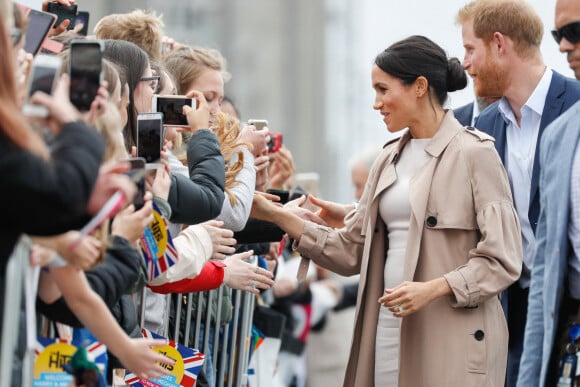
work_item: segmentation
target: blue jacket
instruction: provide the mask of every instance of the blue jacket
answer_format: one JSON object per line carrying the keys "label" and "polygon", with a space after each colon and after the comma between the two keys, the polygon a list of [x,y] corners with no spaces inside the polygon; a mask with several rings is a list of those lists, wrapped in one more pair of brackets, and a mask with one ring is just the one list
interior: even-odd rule
{"label": "blue jacket", "polygon": [[537,232],[537,249],[532,270],[527,319],[524,342],[524,349],[521,361],[517,386],[528,387],[544,385],[550,356],[554,342],[558,320],[558,313],[564,290],[567,285],[566,276],[569,258],[573,253],[569,247],[568,232],[571,168],[580,137],[580,102],[578,102],[545,130],[540,147],[540,202],[541,208]]}
{"label": "blue jacket", "polygon": [[[538,139],[541,139],[544,131],[548,125],[580,99],[580,82],[570,78],[565,77],[553,70],[553,75],[546,99],[539,130]],[[507,124],[500,112],[498,108],[500,102],[495,102],[482,112],[478,117],[475,124],[476,128],[484,132],[489,134],[495,138],[495,146],[505,166],[506,128]],[[538,181],[540,171],[539,164],[539,153],[540,140],[537,140],[532,178],[530,197],[530,207],[528,212],[528,216],[532,229],[535,234],[540,208]]]}
{"label": "blue jacket", "polygon": [[454,114],[456,119],[464,126],[471,126],[471,124],[473,116],[473,112],[474,102],[472,102],[454,109]]}

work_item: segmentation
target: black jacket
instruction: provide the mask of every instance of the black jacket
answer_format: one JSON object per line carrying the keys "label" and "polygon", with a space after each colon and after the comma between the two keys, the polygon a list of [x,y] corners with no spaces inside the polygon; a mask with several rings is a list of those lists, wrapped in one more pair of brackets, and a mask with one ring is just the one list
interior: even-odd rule
{"label": "black jacket", "polygon": [[[113,311],[123,295],[129,293],[133,288],[139,277],[143,259],[140,253],[128,243],[128,241],[120,237],[113,237],[110,245],[106,252],[104,262],[93,269],[85,272],[89,285],[103,300],[108,307]],[[51,320],[61,322],[74,327],[82,327],[83,325],[71,311],[63,296],[53,303],[49,304],[45,303],[39,298],[37,298],[37,310]],[[118,322],[118,316],[113,313]]]}
{"label": "black jacket", "polygon": [[215,134],[208,130],[198,130],[191,138],[188,144],[187,156],[188,160],[190,179],[180,175],[171,174],[172,181],[168,201],[172,209],[172,215],[170,220],[174,223],[195,224],[215,218],[220,214],[223,205],[225,184],[225,166],[219,143]]}
{"label": "black jacket", "polygon": [[16,147],[4,137],[0,135],[0,210],[3,219],[0,223],[0,261],[4,262],[9,256],[20,234],[25,233],[33,235],[56,235],[81,226],[87,218],[85,210],[98,174],[104,151],[104,143],[101,137],[95,130],[80,122],[74,122],[64,125],[52,148],[51,160],[48,162],[26,151]]}
{"label": "black jacket", "polygon": [[81,122],[72,122],[63,126],[53,145],[50,162],[17,147],[4,136],[0,134],[0,211],[2,218],[0,225],[0,331],[3,321],[6,263],[21,233],[35,235],[56,235],[80,227],[89,219],[86,215],[86,207],[94,185],[104,153],[104,142],[101,136],[93,129]]}

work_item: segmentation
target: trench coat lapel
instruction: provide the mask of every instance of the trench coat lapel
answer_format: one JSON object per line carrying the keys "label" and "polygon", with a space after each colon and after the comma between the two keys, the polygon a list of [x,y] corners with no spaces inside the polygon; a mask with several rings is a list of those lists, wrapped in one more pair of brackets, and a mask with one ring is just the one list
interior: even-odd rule
{"label": "trench coat lapel", "polygon": [[395,167],[396,162],[401,151],[405,144],[410,139],[410,134],[407,132],[397,140],[397,148],[395,152],[387,158],[384,161],[378,168],[379,170],[377,173],[378,177],[372,190],[373,194],[371,202],[363,218],[363,223],[365,226],[362,230],[363,236],[373,232],[378,214],[378,201],[382,192],[394,183],[397,178]]}
{"label": "trench coat lapel", "polygon": [[463,128],[454,117],[452,111],[448,111],[443,120],[440,127],[434,137],[427,145],[425,150],[432,158],[410,181],[410,192],[409,197],[411,208],[411,217],[409,227],[404,273],[404,281],[413,281],[419,255],[420,243],[424,226],[432,178],[439,162],[439,158],[451,140]]}

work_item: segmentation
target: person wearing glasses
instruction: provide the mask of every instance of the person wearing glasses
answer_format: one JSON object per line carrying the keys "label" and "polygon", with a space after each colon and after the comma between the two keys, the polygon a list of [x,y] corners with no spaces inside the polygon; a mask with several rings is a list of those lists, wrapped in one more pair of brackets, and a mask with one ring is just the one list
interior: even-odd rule
{"label": "person wearing glasses", "polygon": [[[575,384],[561,372],[560,362],[569,339],[570,326],[575,320],[578,324],[580,301],[580,121],[580,102],[578,102],[546,128],[540,144],[540,174],[539,181],[541,210],[536,234],[537,249],[532,270],[527,322],[525,330],[524,345],[517,386],[522,387],[557,386],[560,381],[566,385],[579,385],[580,379],[574,380]],[[558,0],[556,4],[555,29],[552,34],[559,46],[561,52],[565,53],[576,78],[580,80],[580,3],[576,0]]]}
{"label": "person wearing glasses", "polygon": [[506,386],[515,386],[519,370],[527,312],[530,277],[535,255],[537,222],[541,209],[538,184],[540,172],[538,148],[546,126],[580,99],[580,84],[575,80],[569,79],[547,67],[543,60],[540,49],[544,28],[541,18],[528,2],[521,0],[475,0],[462,7],[457,16],[457,21],[461,26],[465,53],[463,65],[472,78],[476,95],[482,97],[501,97],[501,99],[482,112],[475,123],[475,127],[495,137],[495,146],[507,170],[517,211],[521,225],[524,257],[521,278],[507,290],[501,299],[507,319],[509,332],[509,348]]}

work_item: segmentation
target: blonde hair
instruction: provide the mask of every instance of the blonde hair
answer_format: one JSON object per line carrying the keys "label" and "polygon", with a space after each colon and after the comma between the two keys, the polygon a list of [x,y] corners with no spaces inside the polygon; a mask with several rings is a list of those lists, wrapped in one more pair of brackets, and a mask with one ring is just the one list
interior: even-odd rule
{"label": "blonde hair", "polygon": [[[239,150],[239,147],[247,144],[238,141],[240,132],[239,127],[239,120],[224,113],[219,112],[215,115],[216,120],[214,125],[210,128],[216,135],[220,143],[221,152],[226,161],[226,171],[225,175],[226,179],[226,187],[225,191],[229,198],[230,202],[233,206],[237,204],[237,199],[230,190],[240,183],[235,179],[240,170],[243,168],[244,158],[243,152]],[[232,156],[237,155],[237,157]]]}
{"label": "blonde hair", "polygon": [[[238,138],[240,133],[239,126],[239,120],[222,112],[220,112],[215,115],[216,122],[210,128],[216,136],[220,144],[220,150],[225,160],[225,191],[233,207],[237,204],[237,199],[230,190],[240,183],[235,179],[239,171],[243,168],[244,158],[244,153],[238,148],[241,146],[249,146],[249,144],[238,142]],[[189,139],[185,139],[180,135],[185,133],[178,133],[174,142],[173,152],[182,164],[187,165],[187,153],[185,149]]]}
{"label": "blonde hair", "polygon": [[150,59],[157,60],[161,59],[161,53],[164,23],[161,15],[157,15],[154,11],[145,11],[138,9],[129,13],[121,14],[113,14],[103,17],[97,24],[94,29],[97,39],[108,39],[123,40],[131,42],[135,44],[147,52]]}
{"label": "blonde hair", "polygon": [[219,51],[214,49],[207,49],[199,47],[193,47],[183,46],[170,52],[164,59],[165,68],[175,81],[175,86],[178,94],[183,95],[188,92],[187,88],[199,78],[206,69],[211,69],[221,72],[225,83],[231,78],[230,74],[226,71],[226,64],[225,60]]}
{"label": "blonde hair", "polygon": [[456,17],[456,22],[462,24],[473,19],[473,28],[476,37],[485,41],[486,43],[491,41],[495,32],[499,32],[509,37],[514,42],[514,46],[517,53],[524,56],[536,53],[539,50],[543,35],[544,26],[540,17],[530,4],[522,0],[475,0],[461,8]]}

